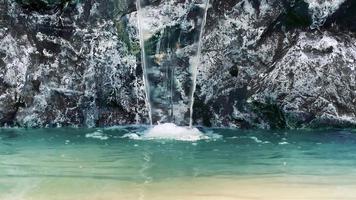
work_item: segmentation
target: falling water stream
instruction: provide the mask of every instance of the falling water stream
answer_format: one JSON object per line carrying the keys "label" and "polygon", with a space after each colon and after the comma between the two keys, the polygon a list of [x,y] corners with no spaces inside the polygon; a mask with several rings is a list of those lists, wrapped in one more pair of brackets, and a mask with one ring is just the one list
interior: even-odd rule
{"label": "falling water stream", "polygon": [[140,40],[141,54],[141,59],[142,63],[141,63],[143,71],[143,75],[146,98],[146,104],[148,111],[149,119],[151,126],[152,124],[152,115],[150,103],[149,101],[150,97],[149,89],[149,85],[147,75],[145,57],[144,38],[142,29],[141,18],[142,18],[141,13],[141,4],[140,0],[138,0],[136,1],[136,5],[138,12],[137,17],[139,33],[140,37],[139,42]]}
{"label": "falling water stream", "polygon": [[207,0],[205,6],[204,16],[203,19],[200,32],[198,44],[198,49],[195,61],[193,65],[193,81],[192,88],[193,86],[192,92],[190,96],[191,100],[190,107],[190,118],[189,127],[192,128],[193,126],[193,116],[194,96],[196,89],[196,82],[198,70],[198,66],[200,62],[201,51],[202,45],[202,41],[204,30],[205,24],[206,26],[206,21],[208,8],[209,0]]}
{"label": "falling water stream", "polygon": [[182,126],[187,126],[192,127],[193,123],[193,116],[194,94],[196,89],[197,69],[200,62],[201,46],[204,28],[206,22],[209,0],[180,1],[174,0],[166,0],[157,5],[146,0],[138,0],[136,5],[137,7],[137,18],[140,42],[143,73],[145,87],[147,108],[149,113],[149,118],[151,125],[166,123],[173,123]]}

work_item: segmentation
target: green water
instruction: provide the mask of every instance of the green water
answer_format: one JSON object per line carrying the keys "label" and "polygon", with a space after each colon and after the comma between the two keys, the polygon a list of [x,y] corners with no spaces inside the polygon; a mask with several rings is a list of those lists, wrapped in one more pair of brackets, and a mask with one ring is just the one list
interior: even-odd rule
{"label": "green water", "polygon": [[78,188],[94,188],[98,193],[108,185],[117,184],[115,191],[120,193],[120,186],[133,184],[132,188],[140,187],[144,184],[164,183],[176,180],[219,177],[228,179],[238,177],[242,179],[250,177],[314,177],[314,181],[319,181],[315,177],[346,177],[335,184],[345,184],[349,181],[354,182],[356,175],[356,131],[246,131],[227,129],[205,129],[204,131],[222,136],[209,139],[192,142],[165,140],[134,140],[123,136],[129,133],[142,131],[145,127],[115,127],[117,128],[97,129],[0,129],[0,199],[37,199],[29,197],[43,193],[50,194],[54,191],[61,191],[61,187],[65,188],[62,193],[69,193],[76,188],[76,195],[80,195]]}

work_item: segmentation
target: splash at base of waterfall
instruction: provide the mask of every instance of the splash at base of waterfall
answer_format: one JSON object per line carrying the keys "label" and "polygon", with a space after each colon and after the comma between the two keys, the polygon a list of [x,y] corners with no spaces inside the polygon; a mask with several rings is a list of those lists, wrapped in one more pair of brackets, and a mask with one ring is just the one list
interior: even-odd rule
{"label": "splash at base of waterfall", "polygon": [[160,124],[152,127],[140,133],[130,133],[123,136],[131,139],[144,140],[153,140],[158,139],[167,140],[190,141],[206,140],[211,139],[217,139],[221,137],[221,136],[216,134],[210,133],[204,133],[199,130],[199,129],[192,127],[194,128],[178,126],[172,123],[167,123],[163,124]]}

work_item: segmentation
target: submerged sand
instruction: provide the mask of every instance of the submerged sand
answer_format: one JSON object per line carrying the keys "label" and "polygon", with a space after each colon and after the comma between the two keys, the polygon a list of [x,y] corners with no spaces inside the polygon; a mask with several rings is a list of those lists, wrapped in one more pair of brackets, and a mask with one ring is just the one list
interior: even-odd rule
{"label": "submerged sand", "polygon": [[53,177],[54,178],[33,179],[29,178],[0,180],[0,188],[3,183],[9,184],[13,181],[14,188],[10,189],[6,193],[0,194],[0,199],[13,200],[344,200],[348,199],[352,200],[356,200],[356,179],[350,177],[340,176],[327,177],[309,176],[301,176],[261,177],[258,176],[254,177],[224,177],[184,178],[156,181],[148,180],[143,183],[139,183],[102,179],[104,180],[93,179]]}

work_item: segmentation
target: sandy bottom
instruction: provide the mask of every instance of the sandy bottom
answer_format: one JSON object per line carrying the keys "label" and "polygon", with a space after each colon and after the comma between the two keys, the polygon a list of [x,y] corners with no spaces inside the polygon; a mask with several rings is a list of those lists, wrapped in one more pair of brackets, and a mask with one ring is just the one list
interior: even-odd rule
{"label": "sandy bottom", "polygon": [[[29,178],[0,180],[0,199],[13,200],[330,200],[356,199],[356,180],[349,177],[338,177],[288,176],[284,177],[242,177],[226,178],[222,177],[204,178],[194,178],[174,179],[155,182],[148,181],[144,183],[122,182],[113,180],[109,180],[74,178],[59,178],[33,179]],[[4,188],[4,185],[12,185],[11,188]]]}

